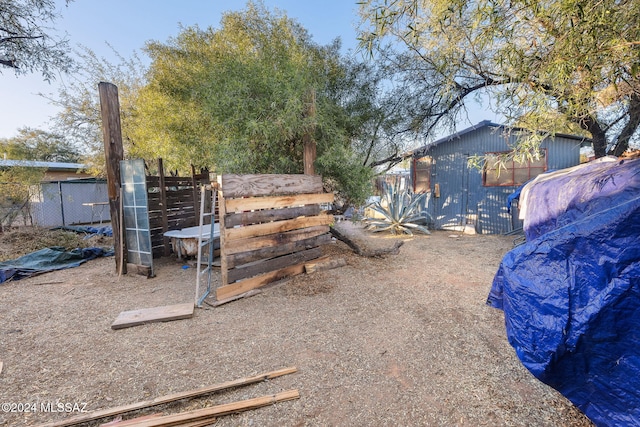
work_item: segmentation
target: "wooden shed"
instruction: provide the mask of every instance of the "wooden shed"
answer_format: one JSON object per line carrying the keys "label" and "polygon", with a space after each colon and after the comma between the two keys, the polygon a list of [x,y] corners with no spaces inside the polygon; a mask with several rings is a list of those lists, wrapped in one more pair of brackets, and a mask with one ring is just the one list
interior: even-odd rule
{"label": "wooden shed", "polygon": [[419,148],[413,151],[411,165],[411,182],[415,192],[429,192],[424,208],[432,217],[434,229],[447,229],[487,234],[507,233],[522,227],[517,217],[517,209],[508,210],[507,198],[528,180],[546,171],[561,169],[577,165],[580,161],[580,148],[591,141],[583,137],[560,134],[545,138],[541,144],[542,156],[540,160],[522,163],[512,162],[499,172],[486,167],[482,170],[469,166],[469,159],[473,156],[497,155],[511,150],[523,130],[504,126],[484,120],[478,124]]}

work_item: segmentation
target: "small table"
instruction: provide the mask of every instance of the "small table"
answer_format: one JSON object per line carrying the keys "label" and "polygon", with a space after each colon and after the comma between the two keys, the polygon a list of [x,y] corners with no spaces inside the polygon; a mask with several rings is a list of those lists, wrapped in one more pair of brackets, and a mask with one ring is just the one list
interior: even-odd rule
{"label": "small table", "polygon": [[93,226],[95,211],[96,207],[100,208],[99,209],[100,224],[101,226],[103,221],[102,218],[105,206],[109,205],[109,202],[89,202],[85,203],[82,203],[83,206],[87,206],[91,207],[91,223]]}

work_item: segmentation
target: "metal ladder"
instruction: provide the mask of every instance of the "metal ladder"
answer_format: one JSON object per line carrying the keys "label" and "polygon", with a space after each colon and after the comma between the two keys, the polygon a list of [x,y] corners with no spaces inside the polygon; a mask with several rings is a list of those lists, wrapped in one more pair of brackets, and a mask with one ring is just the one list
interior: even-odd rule
{"label": "metal ladder", "polygon": [[[215,239],[214,234],[215,212],[217,193],[217,189],[211,185],[201,185],[200,190],[200,204],[199,227],[197,265],[197,272],[195,298],[195,307],[201,307],[203,302],[211,292],[212,272],[214,253],[214,243]],[[210,189],[212,193],[211,200],[211,212],[205,212],[205,203],[206,193]],[[208,248],[208,256],[205,269],[202,268],[203,248]],[[209,227],[209,231],[208,238],[203,238],[203,233],[205,227]],[[200,296],[200,288],[204,287],[203,282],[203,276],[205,276],[206,288]],[[210,217],[210,224],[205,224],[205,219]]]}

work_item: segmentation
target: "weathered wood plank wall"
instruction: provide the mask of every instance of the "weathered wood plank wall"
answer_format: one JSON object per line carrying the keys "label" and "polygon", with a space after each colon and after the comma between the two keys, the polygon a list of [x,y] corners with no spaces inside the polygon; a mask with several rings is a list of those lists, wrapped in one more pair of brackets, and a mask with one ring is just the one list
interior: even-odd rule
{"label": "weathered wood plank wall", "polygon": [[329,226],[333,221],[333,216],[322,211],[320,204],[333,202],[333,194],[323,193],[321,176],[309,175],[230,175],[218,176],[221,241],[221,269],[222,283],[216,292],[216,300],[224,300],[289,276],[303,273],[305,262],[322,257],[321,245],[330,242]]}
{"label": "weathered wood plank wall", "polygon": [[210,184],[209,173],[195,174],[185,177],[164,176],[162,168],[160,168],[160,176],[146,176],[147,186],[149,221],[151,230],[151,243],[154,257],[170,255],[170,240],[164,237],[165,232],[199,225],[200,206],[198,185],[203,184]]}

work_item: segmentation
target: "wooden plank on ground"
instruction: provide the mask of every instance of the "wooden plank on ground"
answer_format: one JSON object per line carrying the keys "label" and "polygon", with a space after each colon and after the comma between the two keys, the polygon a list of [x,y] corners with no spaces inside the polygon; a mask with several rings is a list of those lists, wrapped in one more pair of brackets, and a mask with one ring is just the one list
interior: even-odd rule
{"label": "wooden plank on ground", "polygon": [[324,214],[312,217],[303,217],[294,219],[262,224],[257,224],[238,228],[224,229],[224,235],[227,240],[227,242],[236,239],[262,236],[271,234],[280,233],[297,229],[322,225],[329,225],[334,222],[333,215],[327,214]]}
{"label": "wooden plank on ground", "polygon": [[159,412],[158,414],[152,414],[138,417],[126,420],[122,420],[121,417],[113,421],[101,424],[99,427],[129,427],[133,424],[142,421],[155,418],[162,416]]}
{"label": "wooden plank on ground", "polygon": [[334,200],[334,195],[331,193],[319,193],[315,194],[305,194],[285,196],[256,197],[246,198],[230,198],[226,200],[226,212],[239,212],[253,210],[257,210],[273,208],[282,208],[294,206],[300,206],[314,204],[321,204],[332,203]]}
{"label": "wooden plank on ground", "polygon": [[323,257],[317,259],[312,262],[305,264],[305,272],[308,274],[318,271],[322,271],[336,268],[341,267],[347,265],[345,258],[337,258]]}
{"label": "wooden plank on ground", "polygon": [[234,380],[190,391],[176,393],[159,397],[154,399],[92,412],[75,416],[65,419],[40,425],[37,427],[68,427],[82,423],[151,407],[184,399],[201,396],[208,394],[241,386],[248,385],[290,374],[297,372],[297,367],[289,367],[249,377]]}
{"label": "wooden plank on ground", "polygon": [[216,291],[216,300],[223,300],[249,291],[258,288],[274,281],[304,273],[304,262],[296,265],[291,266],[275,271],[258,276],[235,283],[221,286]]}
{"label": "wooden plank on ground", "polygon": [[194,303],[183,303],[174,305],[149,308],[121,312],[111,326],[112,329],[119,329],[155,322],[160,322],[190,318],[193,316],[194,308]]}
{"label": "wooden plank on ground", "polygon": [[258,408],[274,404],[280,402],[297,399],[300,397],[298,390],[288,390],[279,393],[246,400],[217,405],[212,407],[193,410],[181,413],[168,415],[132,424],[131,427],[167,427],[183,425],[187,422],[209,419],[221,416]]}
{"label": "wooden plank on ground", "polygon": [[329,226],[316,226],[303,229],[299,229],[270,235],[251,238],[239,239],[225,242],[224,247],[224,252],[227,257],[231,255],[260,249],[295,242],[331,232]]}
{"label": "wooden plank on ground", "polygon": [[319,193],[323,191],[322,179],[320,175],[280,174],[261,174],[247,175],[225,174],[220,177],[221,188],[226,198],[279,195],[306,193]]}

